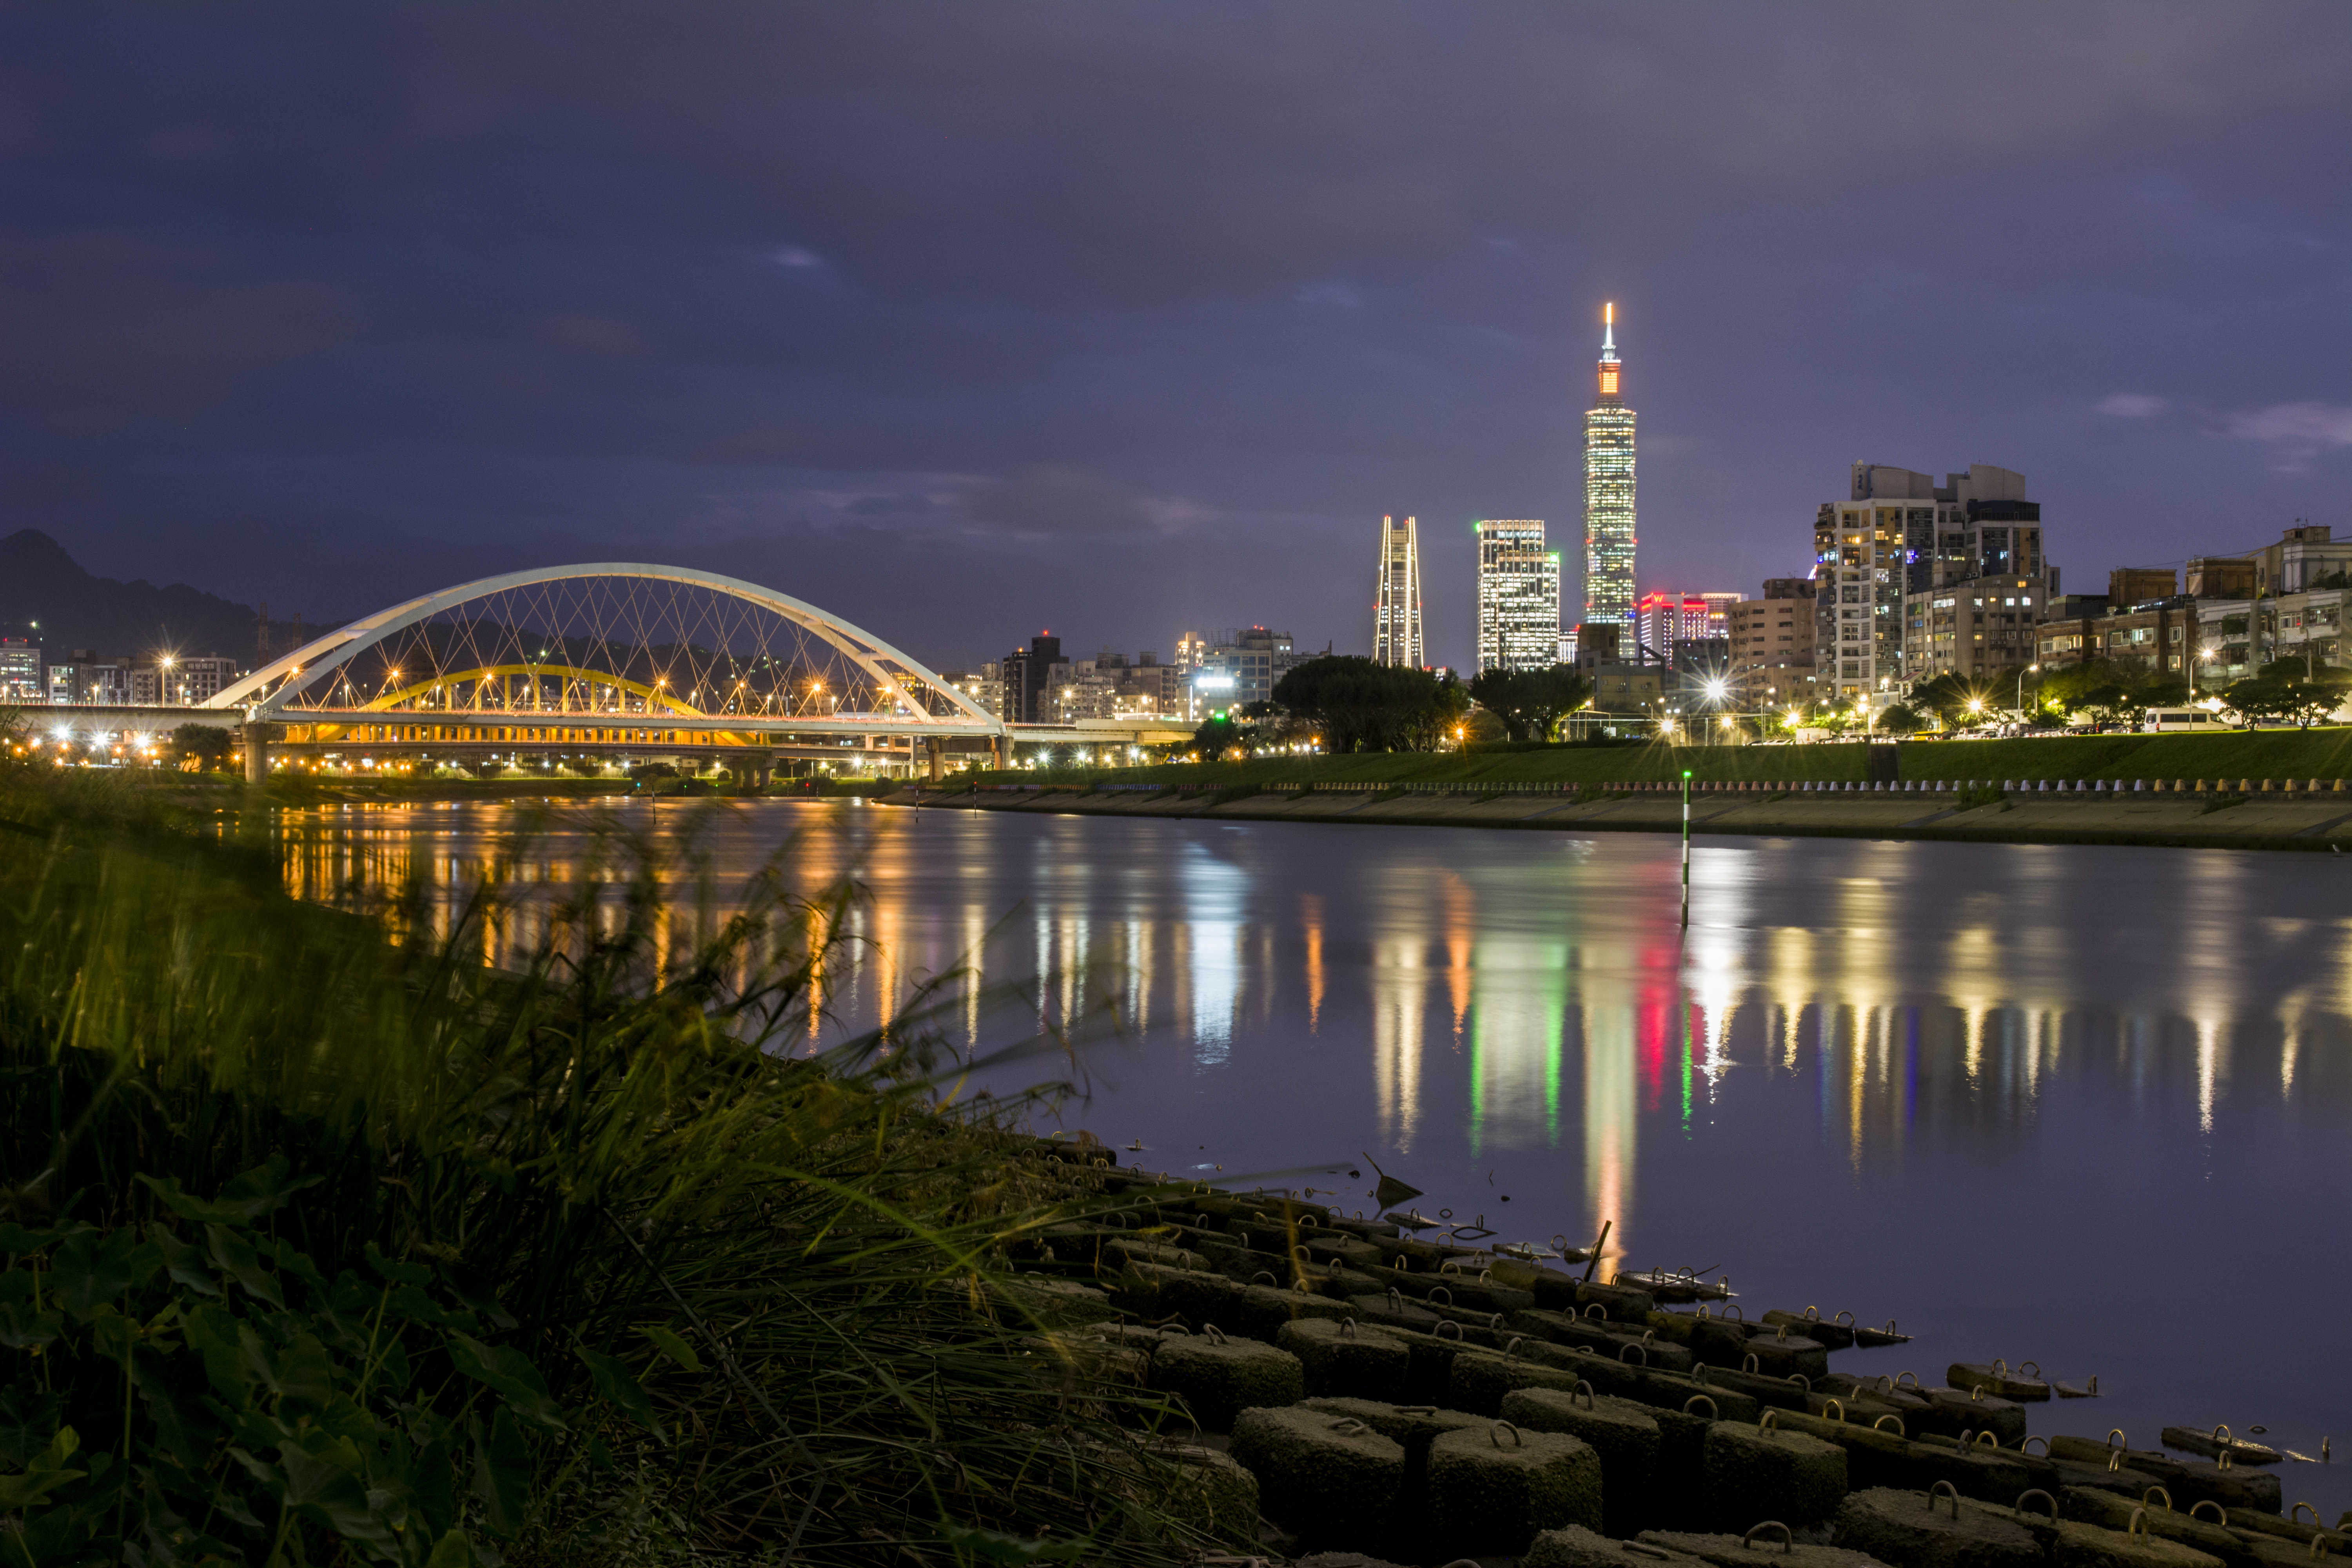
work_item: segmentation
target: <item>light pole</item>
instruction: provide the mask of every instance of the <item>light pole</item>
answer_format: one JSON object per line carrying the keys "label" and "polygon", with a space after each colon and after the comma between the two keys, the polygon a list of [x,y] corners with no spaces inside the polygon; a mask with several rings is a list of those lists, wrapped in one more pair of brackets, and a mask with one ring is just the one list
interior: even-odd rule
{"label": "light pole", "polygon": [[2022,676],[2029,672],[2039,672],[2039,663],[2023,667],[2019,672],[2017,679],[2017,688],[2016,705],[2019,710],[2021,722],[2024,720],[2021,694]]}

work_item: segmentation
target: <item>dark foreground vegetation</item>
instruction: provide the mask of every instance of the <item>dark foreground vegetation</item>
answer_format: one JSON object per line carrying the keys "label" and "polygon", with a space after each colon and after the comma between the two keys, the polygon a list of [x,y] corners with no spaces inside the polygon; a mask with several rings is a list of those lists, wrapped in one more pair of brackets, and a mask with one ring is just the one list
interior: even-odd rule
{"label": "dark foreground vegetation", "polygon": [[583,888],[549,912],[537,958],[519,973],[482,967],[483,922],[519,918],[491,886],[454,920],[407,901],[361,912],[296,903],[266,847],[163,816],[131,791],[21,766],[0,781],[0,1558],[24,1563],[334,1563],[1162,1561],[1213,1539],[1203,1498],[1151,1445],[1169,1407],[1158,1395],[1098,1388],[1055,1352],[1053,1297],[1003,1261],[1021,1238],[1086,1208],[1006,1128],[1035,1101],[950,1104],[934,1075],[958,1068],[924,1030],[934,992],[882,1034],[810,1058],[812,983],[835,948],[848,891],[804,901],[770,879],[740,914],[694,922],[656,904],[656,851],[614,838],[615,886]]}
{"label": "dark foreground vegetation", "polygon": [[[1871,745],[1859,742],[1789,745],[1675,746],[1650,740],[1524,746],[1504,744],[1439,752],[1361,753],[1328,756],[1267,755],[1244,761],[1161,764],[1118,770],[1070,766],[956,775],[954,783],[1077,784],[1099,780],[1132,784],[1239,785],[1310,783],[1635,783],[1676,780],[1686,768],[1697,781],[1740,782],[1852,781],[1871,778]],[[2179,733],[1880,742],[1895,751],[1899,781],[2352,778],[2352,727]]]}

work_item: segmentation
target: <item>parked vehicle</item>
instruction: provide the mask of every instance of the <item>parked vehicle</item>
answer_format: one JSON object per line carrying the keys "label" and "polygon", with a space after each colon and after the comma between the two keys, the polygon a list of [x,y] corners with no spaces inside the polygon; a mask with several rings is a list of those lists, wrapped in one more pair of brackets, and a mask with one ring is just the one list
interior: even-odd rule
{"label": "parked vehicle", "polygon": [[2140,728],[2143,732],[2189,732],[2230,728],[2235,721],[2234,714],[2225,718],[2223,713],[2202,708],[2152,708],[2147,710]]}

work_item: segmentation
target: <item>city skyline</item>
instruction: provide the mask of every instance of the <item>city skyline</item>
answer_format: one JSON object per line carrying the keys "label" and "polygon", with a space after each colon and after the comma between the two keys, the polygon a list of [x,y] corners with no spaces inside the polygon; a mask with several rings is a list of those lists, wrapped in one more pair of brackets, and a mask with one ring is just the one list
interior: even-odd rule
{"label": "city skyline", "polygon": [[[590,0],[565,9],[152,13],[20,9],[0,24],[0,78],[11,100],[0,529],[40,528],[100,572],[330,616],[530,563],[654,557],[767,582],[863,623],[914,626],[909,649],[941,668],[992,658],[1011,629],[1052,623],[1083,648],[1225,620],[1278,620],[1307,646],[1362,646],[1364,521],[1400,507],[1433,522],[1421,552],[1431,662],[1470,666],[1475,517],[1581,515],[1575,427],[1601,300],[1637,325],[1643,456],[1640,586],[1755,583],[1802,568],[1783,530],[1856,455],[1932,452],[2018,466],[2066,521],[2065,564],[2154,566],[2264,544],[2298,517],[2351,534],[2352,321],[2332,307],[2352,216],[2329,196],[2352,171],[2352,16],[2338,8],[1851,14],[1833,6],[1454,13],[1407,5],[1344,24],[1304,12],[1278,37],[1242,16],[1204,16],[1178,37],[1117,10],[971,8],[913,26],[895,5],[670,18],[651,68],[638,11]],[[1856,220],[1858,193],[1924,192],[1921,225],[2015,236],[2000,247],[1940,244]]]}

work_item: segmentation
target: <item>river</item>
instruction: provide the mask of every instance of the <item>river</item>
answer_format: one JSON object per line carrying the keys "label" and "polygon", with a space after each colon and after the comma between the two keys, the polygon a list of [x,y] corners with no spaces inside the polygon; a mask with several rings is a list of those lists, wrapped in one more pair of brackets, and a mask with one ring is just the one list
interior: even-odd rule
{"label": "river", "polygon": [[[1728,1277],[1748,1310],[1814,1306],[1917,1334],[1912,1345],[1838,1352],[1839,1370],[1942,1376],[1948,1362],[2029,1361],[2103,1397],[2031,1407],[2032,1427],[2155,1445],[2159,1426],[2219,1424],[2315,1457],[2325,1437],[2352,1435],[2352,858],[2241,852],[1702,837],[1693,850],[1689,929],[1678,921],[1678,846],[1666,837],[1176,821],[762,801],[724,810],[703,831],[717,901],[772,856],[809,889],[852,873],[871,891],[825,999],[845,1031],[900,1015],[912,984],[970,960],[998,993],[941,1010],[956,1047],[982,1051],[1066,1018],[1083,1023],[1082,1098],[1064,1113],[1136,1163],[1226,1183],[1305,1188],[1370,1213],[1368,1160],[1426,1192],[1415,1205],[1520,1238],[1588,1241],[1609,1221],[1612,1267],[1689,1266]],[[508,805],[337,807],[287,815],[288,877],[311,897],[415,875],[452,898],[509,846],[527,812]],[[557,807],[519,857],[519,883],[561,889],[585,875],[593,811]],[[2352,1509],[2348,1463],[2283,1466],[2286,1500]],[[622,805],[620,821],[661,835],[705,815],[687,804]],[[1068,1070],[1034,1058],[995,1072],[1002,1088]]]}

